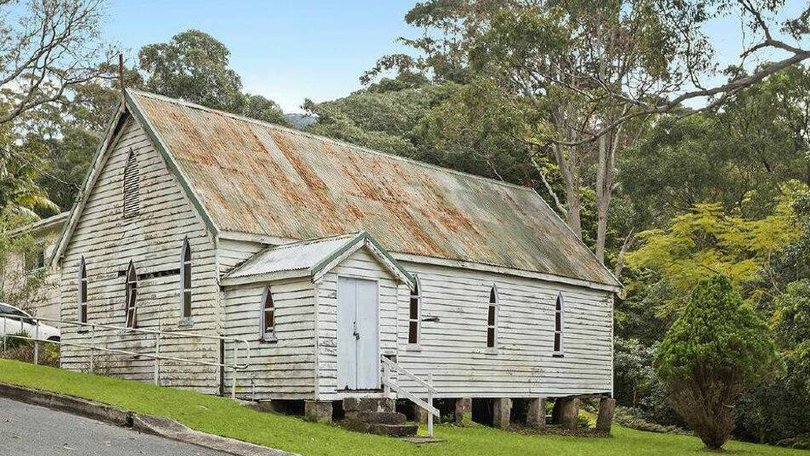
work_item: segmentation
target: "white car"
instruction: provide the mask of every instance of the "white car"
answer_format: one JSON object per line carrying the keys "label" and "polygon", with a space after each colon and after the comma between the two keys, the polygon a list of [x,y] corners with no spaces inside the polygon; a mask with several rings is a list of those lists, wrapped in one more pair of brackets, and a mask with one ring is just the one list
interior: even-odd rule
{"label": "white car", "polygon": [[37,338],[43,341],[59,341],[61,335],[59,329],[55,327],[41,323],[25,311],[5,303],[0,303],[0,336],[7,335],[16,335],[22,333],[26,334],[32,338]]}

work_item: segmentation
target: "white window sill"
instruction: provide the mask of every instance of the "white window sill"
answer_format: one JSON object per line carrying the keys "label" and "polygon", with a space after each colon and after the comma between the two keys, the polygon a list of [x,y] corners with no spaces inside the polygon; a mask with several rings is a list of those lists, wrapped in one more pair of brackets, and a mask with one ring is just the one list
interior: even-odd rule
{"label": "white window sill", "polygon": [[487,347],[485,353],[491,355],[497,355],[498,353],[498,348],[494,347]]}
{"label": "white window sill", "polygon": [[422,350],[422,346],[417,343],[418,344],[413,344],[409,343],[406,347],[406,351],[409,352],[421,352]]}

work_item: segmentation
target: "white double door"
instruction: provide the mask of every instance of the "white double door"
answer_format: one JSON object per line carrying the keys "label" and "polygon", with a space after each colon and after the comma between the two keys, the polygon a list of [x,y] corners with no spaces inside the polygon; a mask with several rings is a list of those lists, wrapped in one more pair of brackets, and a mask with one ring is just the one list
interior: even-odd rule
{"label": "white double door", "polygon": [[344,277],[339,277],[337,295],[337,356],[338,360],[337,373],[337,390],[364,390],[380,388],[379,379],[380,366],[379,355],[378,307],[378,285],[376,281]]}

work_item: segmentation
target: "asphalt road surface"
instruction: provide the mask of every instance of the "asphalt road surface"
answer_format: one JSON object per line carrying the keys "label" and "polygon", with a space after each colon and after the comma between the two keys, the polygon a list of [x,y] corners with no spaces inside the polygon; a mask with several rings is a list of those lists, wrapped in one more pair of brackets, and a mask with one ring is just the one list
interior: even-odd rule
{"label": "asphalt road surface", "polygon": [[134,431],[69,414],[10,400],[5,398],[0,398],[0,456],[127,456],[138,455],[161,456],[228,456],[223,453]]}

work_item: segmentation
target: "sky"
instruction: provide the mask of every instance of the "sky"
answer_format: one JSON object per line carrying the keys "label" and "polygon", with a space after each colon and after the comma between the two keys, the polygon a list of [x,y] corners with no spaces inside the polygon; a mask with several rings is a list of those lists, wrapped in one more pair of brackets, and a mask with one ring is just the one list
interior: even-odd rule
{"label": "sky", "polygon": [[415,34],[402,19],[415,0],[382,0],[288,1],[284,0],[250,1],[169,0],[159,1],[133,0],[112,0],[107,9],[107,18],[103,32],[106,38],[128,50],[125,55],[129,66],[137,61],[137,52],[143,45],[168,41],[175,34],[193,28],[209,33],[231,50],[231,66],[241,75],[245,91],[263,95],[279,103],[285,112],[299,112],[305,98],[321,101],[337,98],[361,88],[358,78],[366,70],[371,68],[380,56],[405,49],[396,43],[396,37]]}
{"label": "sky", "polygon": [[[106,39],[122,47],[129,66],[137,62],[137,52],[143,45],[169,41],[174,34],[193,28],[200,29],[224,43],[231,51],[231,67],[241,75],[245,91],[262,95],[279,103],[285,112],[302,112],[301,105],[305,98],[321,101],[342,97],[361,87],[358,77],[385,54],[408,51],[396,39],[401,36],[418,37],[419,30],[408,27],[403,17],[417,0],[318,0],[298,1],[278,0],[252,1],[218,0],[110,0],[103,33]],[[739,18],[728,17],[708,25],[706,30],[716,50],[721,68],[736,61],[743,39]],[[806,3],[801,0],[788,0],[786,9],[790,14],[799,11]]]}

